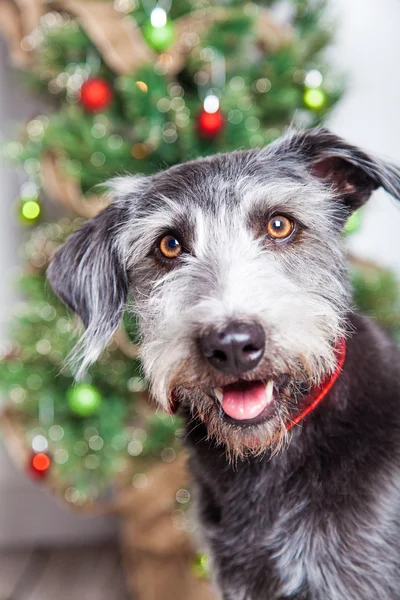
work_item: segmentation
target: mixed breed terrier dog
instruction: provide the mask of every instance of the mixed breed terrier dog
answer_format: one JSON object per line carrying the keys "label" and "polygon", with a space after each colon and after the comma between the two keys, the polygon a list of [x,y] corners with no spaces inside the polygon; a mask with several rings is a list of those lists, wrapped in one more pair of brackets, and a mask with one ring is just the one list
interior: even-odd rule
{"label": "mixed breed terrier dog", "polygon": [[373,191],[381,186],[400,200],[400,169],[375,159],[325,129],[290,133],[265,148],[218,155],[179,165],[149,177],[123,177],[112,181],[114,202],[72,236],[54,256],[48,275],[55,292],[81,319],[87,328],[74,353],[79,365],[78,377],[98,358],[119,323],[129,299],[137,317],[141,340],[141,359],[155,399],[165,409],[185,416],[203,538],[211,555],[213,576],[225,600],[395,600],[400,598],[400,350],[375,323],[353,312],[341,231],[349,214],[367,201]]}

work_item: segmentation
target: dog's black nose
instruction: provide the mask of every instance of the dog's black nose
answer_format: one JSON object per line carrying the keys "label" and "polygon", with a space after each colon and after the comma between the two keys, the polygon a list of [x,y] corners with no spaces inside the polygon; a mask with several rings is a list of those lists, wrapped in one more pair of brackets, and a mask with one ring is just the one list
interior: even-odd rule
{"label": "dog's black nose", "polygon": [[203,355],[213,367],[222,372],[237,375],[253,369],[259,362],[263,355],[265,347],[265,333],[263,328],[258,323],[249,323],[237,321],[232,321],[224,329],[213,329],[202,335],[200,339],[200,348]]}

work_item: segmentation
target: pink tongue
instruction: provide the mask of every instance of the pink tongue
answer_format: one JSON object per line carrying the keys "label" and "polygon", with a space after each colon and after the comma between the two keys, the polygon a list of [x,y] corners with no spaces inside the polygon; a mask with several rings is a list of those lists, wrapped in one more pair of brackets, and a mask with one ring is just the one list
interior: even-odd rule
{"label": "pink tongue", "polygon": [[236,385],[223,387],[223,393],[222,408],[227,415],[236,420],[242,420],[253,419],[261,414],[268,404],[268,400],[265,392],[266,386],[260,383],[247,387],[241,388]]}

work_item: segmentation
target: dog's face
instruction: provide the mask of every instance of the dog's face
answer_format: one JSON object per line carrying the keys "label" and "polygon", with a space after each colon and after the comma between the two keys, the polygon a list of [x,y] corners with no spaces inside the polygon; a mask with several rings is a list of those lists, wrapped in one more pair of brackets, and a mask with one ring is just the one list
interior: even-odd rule
{"label": "dog's face", "polygon": [[114,183],[115,202],[68,241],[56,255],[50,270],[50,279],[60,297],[78,313],[88,328],[79,348],[85,365],[96,359],[118,323],[130,291],[141,335],[141,359],[155,399],[168,411],[185,402],[193,414],[204,421],[210,435],[234,454],[257,453],[274,443],[277,447],[284,441],[288,423],[295,417],[301,396],[335,369],[335,342],[345,334],[348,300],[341,232],[348,214],[367,199],[374,188],[382,185],[398,196],[398,173],[392,168],[381,164],[325,131],[289,135],[266,149],[222,155],[183,164],[149,178],[121,178]]}

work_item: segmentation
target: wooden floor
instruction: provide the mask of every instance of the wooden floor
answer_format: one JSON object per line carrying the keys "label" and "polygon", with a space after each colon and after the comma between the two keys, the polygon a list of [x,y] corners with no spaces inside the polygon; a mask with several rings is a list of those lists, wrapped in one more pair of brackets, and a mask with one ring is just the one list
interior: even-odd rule
{"label": "wooden floor", "polygon": [[48,550],[0,551],[0,600],[128,600],[129,596],[125,587],[121,564],[120,556],[116,547],[99,548],[101,547],[76,548],[72,547],[67,549]]}

